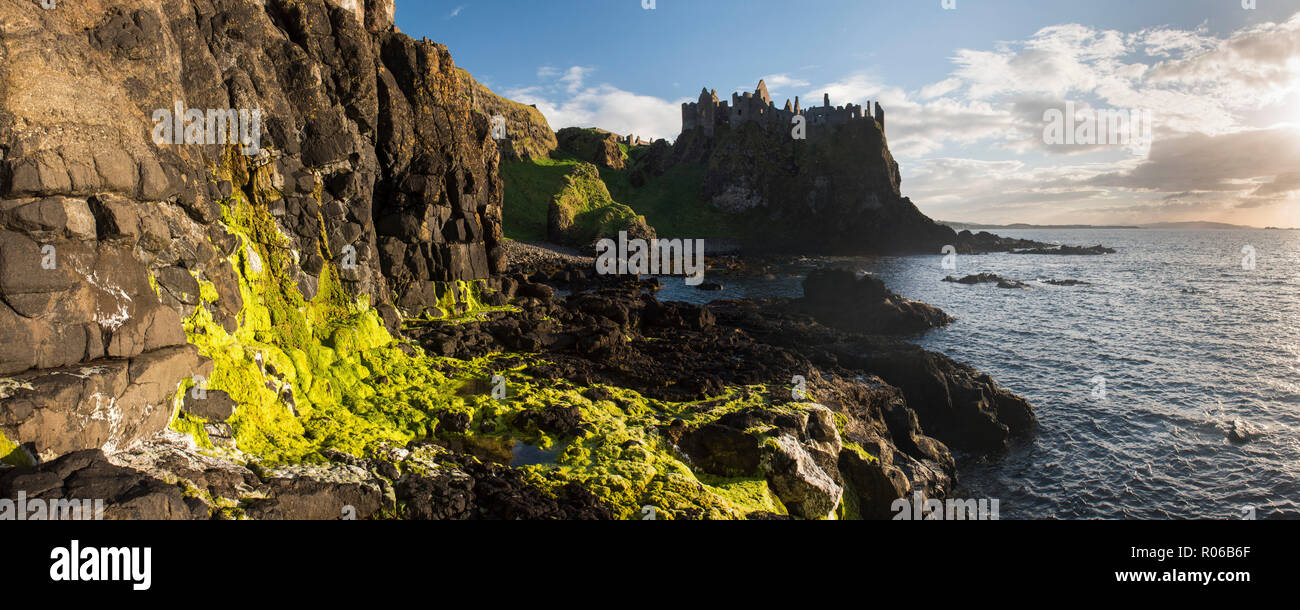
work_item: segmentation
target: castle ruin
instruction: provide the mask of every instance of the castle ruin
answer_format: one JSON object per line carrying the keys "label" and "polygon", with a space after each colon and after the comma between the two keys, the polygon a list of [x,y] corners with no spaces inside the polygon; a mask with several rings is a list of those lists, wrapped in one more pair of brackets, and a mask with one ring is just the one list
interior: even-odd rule
{"label": "castle ruin", "polygon": [[642,147],[651,145],[656,141],[653,139],[645,139],[639,136],[633,134],[629,134],[625,136],[617,136],[617,141],[626,144],[630,147]]}
{"label": "castle ruin", "polygon": [[772,100],[764,81],[760,80],[755,92],[733,93],[730,102],[719,100],[715,90],[702,89],[698,102],[682,103],[682,123],[683,133],[701,127],[707,137],[712,137],[717,126],[726,125],[733,129],[749,122],[757,122],[765,128],[778,128],[791,129],[796,116],[804,116],[809,137],[824,128],[844,125],[852,121],[873,120],[883,134],[884,126],[884,110],[877,101],[872,114],[871,102],[867,102],[865,111],[862,105],[849,104],[835,107],[831,107],[829,94],[824,95],[822,107],[801,108],[799,98],[795,97],[793,105],[788,99],[783,108],[778,108]]}

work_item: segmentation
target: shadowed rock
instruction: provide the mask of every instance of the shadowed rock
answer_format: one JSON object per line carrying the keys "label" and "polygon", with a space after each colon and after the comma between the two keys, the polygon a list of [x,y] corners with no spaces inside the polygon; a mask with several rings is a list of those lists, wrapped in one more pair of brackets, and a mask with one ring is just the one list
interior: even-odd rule
{"label": "shadowed rock", "polygon": [[889,291],[881,280],[868,276],[858,277],[853,271],[840,269],[819,269],[810,273],[803,283],[805,298],[798,303],[801,308],[826,324],[854,332],[898,335],[915,334],[950,324],[953,319],[941,310],[924,303],[904,298]]}

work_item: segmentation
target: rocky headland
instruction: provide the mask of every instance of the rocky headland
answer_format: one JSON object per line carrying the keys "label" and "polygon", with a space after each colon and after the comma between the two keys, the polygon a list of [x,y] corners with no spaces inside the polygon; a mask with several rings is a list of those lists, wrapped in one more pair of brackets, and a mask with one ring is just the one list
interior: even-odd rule
{"label": "rocky headland", "polygon": [[[900,297],[875,279],[829,268],[808,275],[802,299],[684,304],[657,300],[655,279],[597,275],[580,248],[596,234],[630,226],[642,210],[615,195],[699,193],[711,207],[681,212],[697,227],[716,220],[742,238],[772,238],[773,247],[838,252],[1010,251],[1048,246],[957,233],[926,218],[898,192],[898,170],[884,142],[883,114],[848,108],[844,125],[804,142],[784,140],[758,122],[697,124],[674,144],[564,131],[553,138],[539,112],[496,96],[456,67],[447,48],[397,31],[392,0],[89,0],[42,11],[36,3],[0,3],[0,437],[0,497],[105,499],[109,519],[556,519],[661,518],[889,518],[892,501],[913,495],[947,498],[958,486],[955,454],[996,455],[1035,427],[1032,407],[975,369],[902,340],[952,321],[936,308]],[[502,160],[558,180],[539,209],[556,209],[554,228],[574,249],[560,257],[506,240],[512,175]],[[206,117],[231,109],[259,112],[263,121],[238,142],[208,140]],[[157,138],[160,113],[178,109],[181,138]]]}

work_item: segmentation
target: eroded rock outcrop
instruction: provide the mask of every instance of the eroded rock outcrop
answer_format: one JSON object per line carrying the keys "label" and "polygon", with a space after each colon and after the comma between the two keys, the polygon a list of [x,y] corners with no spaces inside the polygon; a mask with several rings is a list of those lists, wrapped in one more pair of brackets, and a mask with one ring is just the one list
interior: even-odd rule
{"label": "eroded rock outcrop", "polygon": [[[105,499],[116,516],[135,518],[628,519],[651,513],[672,519],[883,516],[893,500],[915,492],[943,498],[957,481],[949,446],[993,453],[1033,423],[1030,407],[976,372],[924,350],[821,324],[809,315],[769,303],[725,302],[705,307],[657,301],[654,280],[598,277],[587,267],[481,279],[503,269],[498,151],[489,117],[443,46],[411,40],[393,29],[391,0],[88,1],[45,11],[11,2],[0,7],[0,243],[0,334],[0,402],[0,448],[38,464],[0,468],[0,493],[64,499],[84,494]],[[201,120],[185,126],[186,109],[228,109],[237,123],[259,111],[264,120],[234,143],[206,143]],[[891,301],[879,285],[854,281],[852,289],[911,321],[934,313]],[[880,211],[871,201],[852,221],[897,231],[888,214],[924,225],[902,206]],[[179,104],[182,128],[158,142],[156,114]],[[622,147],[601,136],[591,159],[611,165],[622,162]],[[886,162],[868,180],[898,184]],[[837,214],[833,197],[808,203]],[[537,467],[517,468],[515,458],[528,453]],[[394,339],[399,323],[417,345]],[[647,179],[663,168],[647,163]]]}
{"label": "eroded rock outcrop", "polygon": [[773,246],[803,252],[859,254],[885,252],[938,252],[943,245],[955,243],[955,231],[924,216],[900,191],[901,173],[889,150],[885,134],[883,110],[877,105],[875,114],[856,105],[832,107],[828,97],[823,106],[804,108],[787,104],[783,110],[771,101],[763,82],[753,93],[734,94],[730,102],[719,101],[716,94],[704,91],[698,102],[683,105],[683,131],[673,146],[675,162],[705,165],[707,169],[702,195],[715,208],[732,214],[751,236]]}
{"label": "eroded rock outcrop", "polygon": [[466,70],[458,69],[462,84],[470,94],[473,109],[494,121],[493,128],[500,131],[493,133],[501,153],[502,160],[512,161],[542,159],[547,157],[558,145],[556,134],[550,127],[544,115],[533,105],[526,105],[501,97],[477,81]]}
{"label": "eroded rock outcrop", "polygon": [[623,170],[626,166],[626,157],[619,144],[619,136],[598,129],[567,127],[557,131],[558,151],[604,168]]}
{"label": "eroded rock outcrop", "polygon": [[171,414],[169,399],[186,379],[204,376],[206,366],[187,344],[182,322],[200,307],[230,333],[239,326],[243,300],[236,263],[255,271],[264,263],[246,241],[252,227],[232,230],[225,206],[235,197],[247,201],[273,218],[273,234],[256,237],[290,252],[286,279],[309,301],[316,297],[325,276],[377,307],[391,328],[399,321],[398,309],[417,314],[446,298],[444,283],[486,277],[503,266],[499,157],[487,117],[471,110],[471,90],[442,45],[410,39],[393,28],[394,1],[95,0],[60,4],[52,11],[26,1],[0,5],[0,376],[17,376],[0,404],[0,430],[12,444],[30,443],[47,459],[73,450],[122,447],[163,428]]}
{"label": "eroded rock outcrop", "polygon": [[557,243],[588,247],[596,240],[607,238],[616,239],[620,232],[626,232],[629,239],[654,239],[656,235],[643,216],[639,216],[629,207],[613,200],[595,165],[588,163],[579,163],[565,178],[566,185],[553,198],[548,207],[548,238]]}
{"label": "eroded rock outcrop", "polygon": [[805,297],[800,304],[804,310],[828,325],[860,333],[900,335],[916,334],[951,323],[953,319],[941,310],[930,305],[902,297],[888,290],[881,280],[868,276],[858,277],[852,270],[825,268],[812,271],[803,282]]}

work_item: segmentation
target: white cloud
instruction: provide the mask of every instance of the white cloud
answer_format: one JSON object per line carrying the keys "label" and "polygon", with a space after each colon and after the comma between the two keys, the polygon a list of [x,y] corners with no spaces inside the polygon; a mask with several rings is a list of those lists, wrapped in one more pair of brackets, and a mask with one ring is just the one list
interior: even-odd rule
{"label": "white cloud", "polygon": [[592,67],[572,66],[566,69],[545,66],[538,69],[539,85],[505,91],[507,97],[524,104],[535,104],[555,130],[567,127],[597,127],[621,134],[634,134],[644,138],[658,138],[675,139],[681,128],[681,103],[687,100],[669,101],[623,90],[608,84],[587,85],[587,81],[596,72]]}
{"label": "white cloud", "polygon": [[[1156,28],[1127,33],[1066,24],[1043,28],[1026,40],[1000,43],[989,49],[958,49],[950,77],[912,92],[891,92],[861,76],[831,84],[843,95],[880,97],[887,110],[887,131],[896,156],[903,158],[904,189],[925,212],[947,219],[1004,222],[1142,222],[1199,218],[1269,225],[1269,219],[1299,217],[1300,113],[1285,108],[1300,101],[1300,12],[1284,23],[1264,23],[1222,36],[1211,35],[1204,26],[1190,30]],[[1102,147],[1046,147],[1041,140],[1043,110],[1063,107],[1068,100],[1081,108],[1148,109],[1155,113],[1155,142],[1148,157],[1135,157]],[[1010,155],[1020,160],[1016,165],[987,159]],[[1063,153],[1080,159],[1071,165],[1063,163]]]}
{"label": "white cloud", "polygon": [[[771,96],[778,106],[782,106],[782,99],[793,99],[787,92],[809,86],[810,82],[786,73],[764,75],[759,79],[765,83]],[[753,91],[758,81],[751,85],[736,86],[735,91]]]}
{"label": "white cloud", "polygon": [[[1107,224],[1199,219],[1246,223],[1300,225],[1300,110],[1284,116],[1288,105],[1300,106],[1300,15],[1283,22],[1261,24],[1219,37],[1203,26],[1194,29],[1152,28],[1127,33],[1068,23],[1045,27],[1026,40],[999,43],[988,49],[956,49],[952,72],[945,78],[911,91],[888,85],[869,73],[851,74],[820,86],[782,72],[762,77],[780,104],[788,91],[799,92],[803,107],[821,105],[823,93],[835,104],[879,102],[885,109],[890,148],[902,164],[904,192],[932,217],[967,221]],[[626,91],[609,84],[594,84],[595,69],[579,66],[564,68],[545,66],[537,70],[539,85],[506,92],[517,101],[537,104],[556,130],[567,126],[600,127],[617,133],[674,139],[680,130],[680,102]],[[1080,108],[1149,109],[1155,113],[1155,141],[1148,156],[1134,156],[1120,147],[1049,147],[1042,143],[1043,111],[1063,107],[1068,100]]]}
{"label": "white cloud", "polygon": [[448,16],[447,19],[451,19],[459,16],[465,7],[462,5],[454,8]]}
{"label": "white cloud", "polygon": [[949,78],[942,81],[925,86],[920,91],[918,96],[922,99],[931,99],[949,94],[960,88],[963,85],[961,79],[955,78]]}

